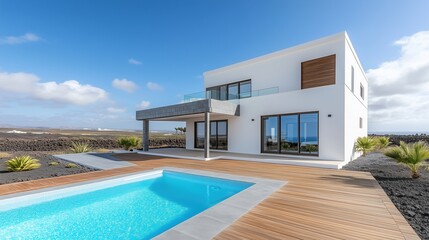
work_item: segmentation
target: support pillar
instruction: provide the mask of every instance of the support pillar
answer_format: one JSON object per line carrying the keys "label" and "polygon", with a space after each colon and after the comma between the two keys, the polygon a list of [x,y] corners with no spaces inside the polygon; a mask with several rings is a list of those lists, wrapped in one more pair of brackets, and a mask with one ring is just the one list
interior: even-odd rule
{"label": "support pillar", "polygon": [[210,114],[209,112],[205,112],[205,121],[204,138],[204,156],[205,158],[209,158],[210,156],[210,148],[209,144],[210,134]]}
{"label": "support pillar", "polygon": [[143,151],[148,151],[149,149],[149,120],[145,119],[147,120],[143,120],[143,136],[142,143]]}

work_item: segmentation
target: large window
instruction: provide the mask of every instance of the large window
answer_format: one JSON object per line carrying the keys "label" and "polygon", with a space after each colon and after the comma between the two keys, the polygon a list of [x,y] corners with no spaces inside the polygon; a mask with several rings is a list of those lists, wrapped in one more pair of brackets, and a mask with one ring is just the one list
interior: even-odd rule
{"label": "large window", "polygon": [[270,117],[264,117],[262,118],[263,130],[263,152],[278,152],[278,118],[277,116],[274,116]]}
{"label": "large window", "polygon": [[229,84],[219,86],[211,87],[206,89],[207,94],[207,98],[221,100],[228,100],[241,99],[251,97],[252,90],[251,85],[251,80],[244,80],[246,81],[237,82]]}
{"label": "large window", "polygon": [[318,119],[318,112],[312,112],[308,113],[297,113],[262,117],[262,141],[261,152],[270,153],[301,154],[306,155],[318,155],[319,153]]}
{"label": "large window", "polygon": [[196,122],[195,125],[195,148],[204,148],[204,122]]}
{"label": "large window", "polygon": [[[210,133],[209,140],[210,148],[213,149],[227,150],[228,144],[227,120],[222,120],[218,121],[211,121],[210,124]],[[204,122],[195,122],[195,148],[204,148]]]}
{"label": "large window", "polygon": [[284,115],[280,117],[281,121],[281,128],[280,126],[281,131],[280,140],[281,144],[280,148],[282,153],[297,153],[299,152],[298,145],[299,140],[298,137],[298,115]]}

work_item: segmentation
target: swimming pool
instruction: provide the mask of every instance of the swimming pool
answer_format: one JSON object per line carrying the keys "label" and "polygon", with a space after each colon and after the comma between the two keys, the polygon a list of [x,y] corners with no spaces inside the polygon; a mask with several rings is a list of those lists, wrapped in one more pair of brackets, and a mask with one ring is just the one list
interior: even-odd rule
{"label": "swimming pool", "polygon": [[204,176],[173,171],[159,170],[142,174],[76,186],[0,200],[0,235],[2,239],[149,239],[165,231],[253,185],[253,183]]}

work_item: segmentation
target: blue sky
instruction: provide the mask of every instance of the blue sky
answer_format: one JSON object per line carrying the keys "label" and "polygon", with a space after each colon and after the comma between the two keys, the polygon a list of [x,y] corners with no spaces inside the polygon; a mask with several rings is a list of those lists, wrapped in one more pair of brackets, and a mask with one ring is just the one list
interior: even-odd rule
{"label": "blue sky", "polygon": [[[140,127],[140,123],[134,120],[135,110],[141,107],[154,107],[181,102],[184,94],[203,90],[202,72],[265,54],[342,31],[348,32],[365,70],[383,72],[387,69],[380,69],[383,63],[397,61],[400,65],[406,48],[424,48],[420,52],[428,50],[429,1],[370,0],[360,1],[343,1],[229,0],[208,0],[98,1],[40,1],[2,0],[0,4],[0,84],[0,125],[107,128],[130,129]],[[403,109],[385,112],[394,101],[388,94],[374,92],[374,110],[370,116],[370,131],[429,131],[425,123],[428,116],[418,113],[419,105],[413,106],[411,113]],[[154,123],[151,129],[172,129],[177,123]],[[420,79],[429,79],[428,64],[423,64],[418,72]],[[394,43],[406,37],[414,37],[420,32],[425,33],[417,40],[402,44]],[[372,74],[375,83],[380,89],[387,84]],[[407,119],[391,120],[407,113]],[[415,124],[404,126],[411,119],[416,119]],[[392,79],[391,84],[408,79]],[[385,116],[391,117],[386,125]],[[412,102],[410,91],[407,99]]]}

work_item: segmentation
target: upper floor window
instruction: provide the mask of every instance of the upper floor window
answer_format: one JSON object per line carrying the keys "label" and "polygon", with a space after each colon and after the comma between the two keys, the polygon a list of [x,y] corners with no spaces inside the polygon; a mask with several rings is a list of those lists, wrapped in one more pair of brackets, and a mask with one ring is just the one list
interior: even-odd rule
{"label": "upper floor window", "polygon": [[360,86],[360,95],[363,100],[365,98],[364,94],[365,90],[363,85],[361,83]]}
{"label": "upper floor window", "polygon": [[207,93],[207,98],[221,100],[228,100],[241,99],[251,97],[251,80],[244,80],[246,81],[236,82],[219,86],[211,87],[206,89]]}
{"label": "upper floor window", "polygon": [[351,70],[351,91],[354,92],[354,84],[355,86],[354,82],[355,78],[354,80],[355,77],[354,74],[354,68],[352,65]]}

